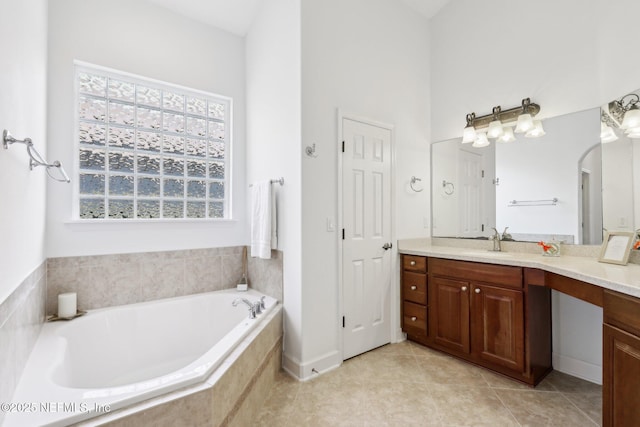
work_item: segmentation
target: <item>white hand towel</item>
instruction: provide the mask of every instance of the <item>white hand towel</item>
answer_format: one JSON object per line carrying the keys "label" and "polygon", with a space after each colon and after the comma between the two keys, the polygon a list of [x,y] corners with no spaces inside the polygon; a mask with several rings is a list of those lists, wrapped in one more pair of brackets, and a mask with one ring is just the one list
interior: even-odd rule
{"label": "white hand towel", "polygon": [[271,198],[271,249],[275,250],[278,248],[277,225],[277,214],[276,191],[272,188],[270,188]]}
{"label": "white hand towel", "polygon": [[271,259],[272,213],[271,185],[270,180],[257,182],[253,184],[251,194],[251,256],[264,259]]}

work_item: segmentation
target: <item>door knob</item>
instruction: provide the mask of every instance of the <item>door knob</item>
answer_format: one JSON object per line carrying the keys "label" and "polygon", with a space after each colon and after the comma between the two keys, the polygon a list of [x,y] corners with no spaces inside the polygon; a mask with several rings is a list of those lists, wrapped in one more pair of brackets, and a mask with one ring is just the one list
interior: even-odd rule
{"label": "door knob", "polygon": [[479,294],[481,292],[480,288],[476,288],[475,291],[476,294]]}
{"label": "door knob", "polygon": [[461,288],[462,292],[466,292],[467,290],[467,286],[462,286]]}
{"label": "door knob", "polygon": [[382,248],[385,250],[388,250],[392,248],[392,244],[390,243],[385,243]]}
{"label": "door knob", "polygon": [[413,285],[409,288],[414,291],[417,290],[417,286],[415,285]]}

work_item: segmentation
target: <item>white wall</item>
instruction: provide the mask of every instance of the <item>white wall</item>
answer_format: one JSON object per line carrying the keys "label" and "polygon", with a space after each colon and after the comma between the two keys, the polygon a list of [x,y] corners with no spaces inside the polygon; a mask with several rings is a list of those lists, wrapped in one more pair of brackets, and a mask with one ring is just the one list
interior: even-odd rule
{"label": "white wall", "polygon": [[278,230],[278,249],[283,250],[283,275],[285,318],[285,356],[299,363],[302,349],[302,338],[301,219],[301,98],[300,0],[265,0],[246,38],[247,140],[247,182],[284,177],[284,186],[273,185],[272,189],[277,192]]}
{"label": "white wall", "polygon": [[[7,129],[18,139],[29,137],[40,152],[46,157],[46,84],[47,60],[47,0],[42,0],[0,1],[0,100],[0,131]],[[4,301],[17,286],[45,259],[44,244],[46,210],[45,206],[46,174],[43,168],[29,170],[29,159],[24,144],[12,144],[7,151],[0,147],[0,209],[0,304]],[[58,183],[48,183],[52,187]]]}
{"label": "white wall", "polygon": [[[303,157],[302,168],[302,376],[308,376],[314,367],[320,371],[341,362],[339,324],[338,249],[338,232],[327,232],[327,218],[338,219],[337,181],[338,143],[337,110],[394,125],[396,150],[395,217],[396,238],[428,236],[428,191],[417,193],[411,191],[408,186],[411,175],[421,178],[425,188],[429,188],[428,172],[429,86],[429,46],[428,21],[394,0],[326,0],[302,2],[302,146],[316,144],[317,158]],[[390,304],[398,313],[399,300],[394,298]]]}
{"label": "white wall", "polygon": [[72,186],[50,186],[47,201],[47,255],[51,257],[228,246],[245,244],[248,239],[245,204],[245,62],[244,39],[180,16],[140,0],[58,0],[50,3],[49,40],[49,92],[48,145],[50,156],[61,160],[72,178],[75,152],[73,137],[74,112],[73,59],[80,60],[168,82],[232,97],[234,102],[233,121],[233,213],[234,221],[218,223],[193,223],[179,222],[89,225],[65,223],[71,220]]}
{"label": "white wall", "polygon": [[620,139],[602,145],[602,183],[603,215],[603,227],[610,231],[635,231],[634,227],[633,168],[634,164],[633,141],[620,132]]}
{"label": "white wall", "polygon": [[[431,158],[432,172],[431,170],[432,184],[432,192],[431,199],[433,216],[432,221],[432,235],[440,237],[455,237],[461,235],[459,214],[460,198],[460,185],[458,177],[458,160],[460,145],[460,137],[455,139],[440,142],[432,145]],[[443,180],[454,185],[452,186],[443,187]]]}

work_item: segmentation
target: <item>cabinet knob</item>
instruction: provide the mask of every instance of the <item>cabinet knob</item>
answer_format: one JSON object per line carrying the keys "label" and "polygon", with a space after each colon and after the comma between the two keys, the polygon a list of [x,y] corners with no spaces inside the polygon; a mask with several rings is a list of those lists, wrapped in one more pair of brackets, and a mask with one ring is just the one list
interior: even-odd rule
{"label": "cabinet knob", "polygon": [[467,290],[467,286],[462,286],[461,290],[463,291],[461,292],[466,292]]}
{"label": "cabinet knob", "polygon": [[417,265],[416,264],[416,262],[414,261],[410,261],[410,265],[413,266]]}
{"label": "cabinet knob", "polygon": [[481,292],[480,288],[476,288],[475,291],[476,294],[479,294]]}
{"label": "cabinet knob", "polygon": [[414,322],[418,319],[417,318],[416,316],[412,316],[411,319],[412,322]]}
{"label": "cabinet knob", "polygon": [[413,285],[412,285],[410,289],[414,291],[417,290],[417,286]]}

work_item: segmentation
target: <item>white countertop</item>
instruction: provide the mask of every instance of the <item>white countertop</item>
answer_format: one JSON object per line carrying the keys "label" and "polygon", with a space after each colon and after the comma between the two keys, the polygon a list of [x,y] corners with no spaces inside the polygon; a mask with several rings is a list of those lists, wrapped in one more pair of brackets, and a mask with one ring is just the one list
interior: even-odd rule
{"label": "white countertop", "polygon": [[640,264],[629,264],[625,266],[598,262],[597,258],[576,256],[569,256],[549,257],[538,254],[515,252],[492,252],[487,250],[436,245],[425,239],[418,239],[414,240],[402,240],[398,242],[399,253],[406,254],[458,260],[525,267],[540,269],[603,287],[603,288],[640,298]]}

